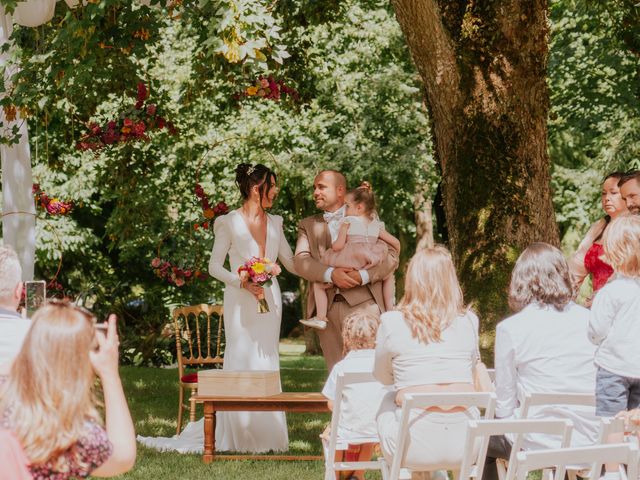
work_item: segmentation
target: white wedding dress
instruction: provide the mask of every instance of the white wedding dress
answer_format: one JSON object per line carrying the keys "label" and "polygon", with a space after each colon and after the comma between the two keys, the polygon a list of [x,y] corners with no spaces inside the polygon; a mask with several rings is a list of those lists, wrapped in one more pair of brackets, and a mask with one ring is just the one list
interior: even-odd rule
{"label": "white wedding dress", "polygon": [[[247,291],[241,289],[237,270],[240,265],[254,256],[259,257],[261,253],[258,244],[251,234],[245,221],[238,209],[217,218],[214,225],[215,240],[209,265],[210,274],[225,284],[224,295],[224,325],[225,333],[224,370],[279,370],[279,337],[282,309],[282,300],[277,278],[273,281],[271,286],[265,288],[265,297],[270,309],[270,313],[258,314],[257,299]],[[288,434],[285,414],[281,412],[218,412],[216,416],[215,451],[260,452],[288,450]],[[182,452],[201,452],[203,447],[203,420],[187,426],[181,434],[172,438],[137,438],[143,444],[162,450],[176,450]],[[283,233],[282,217],[268,214],[265,256],[273,261],[279,260],[286,269],[294,274],[293,253]],[[228,255],[230,271],[223,266]]]}

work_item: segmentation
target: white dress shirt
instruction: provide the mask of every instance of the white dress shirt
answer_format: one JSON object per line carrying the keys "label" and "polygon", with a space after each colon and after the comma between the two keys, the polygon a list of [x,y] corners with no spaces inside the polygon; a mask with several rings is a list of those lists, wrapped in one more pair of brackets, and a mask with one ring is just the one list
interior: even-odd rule
{"label": "white dress shirt", "polygon": [[[341,224],[346,212],[346,205],[344,205],[334,212],[325,212],[323,216],[328,226],[332,243],[336,241],[338,236]],[[328,267],[324,274],[324,283],[332,283],[332,274],[334,270],[334,267]],[[366,269],[361,269],[359,272],[363,286],[369,283],[369,275]]]}
{"label": "white dress shirt", "polygon": [[16,312],[12,312],[0,307],[0,365],[7,363],[11,363],[20,350],[25,337],[31,325],[31,321],[22,317]]}
{"label": "white dress shirt", "polygon": [[[595,349],[587,338],[589,311],[571,301],[561,312],[550,306],[529,305],[521,311],[499,323],[496,330],[495,354],[496,389],[497,399],[496,418],[520,418],[520,409],[527,393],[595,393],[596,369],[593,360]],[[574,423],[573,446],[594,444],[597,438],[599,423],[593,407],[559,406],[531,407],[528,418],[570,418]],[[525,438],[525,448],[560,448],[558,436],[532,435]]]}
{"label": "white dress shirt", "polygon": [[589,339],[598,346],[594,363],[606,370],[625,377],[640,378],[640,280],[628,277],[617,275],[598,291],[592,305],[589,327]]}

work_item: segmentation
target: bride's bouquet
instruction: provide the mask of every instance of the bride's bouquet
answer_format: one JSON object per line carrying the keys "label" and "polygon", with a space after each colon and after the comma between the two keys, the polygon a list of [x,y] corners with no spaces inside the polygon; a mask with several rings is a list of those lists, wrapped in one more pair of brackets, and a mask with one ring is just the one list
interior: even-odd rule
{"label": "bride's bouquet", "polygon": [[[261,287],[270,286],[273,278],[282,272],[279,265],[266,258],[253,257],[238,268],[238,273],[242,282],[249,280],[253,283]],[[258,313],[268,313],[270,310],[263,293],[258,299]]]}

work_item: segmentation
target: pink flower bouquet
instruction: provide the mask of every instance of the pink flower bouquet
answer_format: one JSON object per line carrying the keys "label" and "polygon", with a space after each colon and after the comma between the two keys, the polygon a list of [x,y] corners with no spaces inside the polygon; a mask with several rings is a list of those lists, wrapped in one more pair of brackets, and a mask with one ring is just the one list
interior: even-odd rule
{"label": "pink flower bouquet", "polygon": [[[274,277],[280,274],[281,270],[278,264],[266,258],[253,257],[238,268],[238,273],[242,282],[249,281],[261,287],[270,286]],[[270,310],[263,294],[258,299],[258,313],[268,313]]]}

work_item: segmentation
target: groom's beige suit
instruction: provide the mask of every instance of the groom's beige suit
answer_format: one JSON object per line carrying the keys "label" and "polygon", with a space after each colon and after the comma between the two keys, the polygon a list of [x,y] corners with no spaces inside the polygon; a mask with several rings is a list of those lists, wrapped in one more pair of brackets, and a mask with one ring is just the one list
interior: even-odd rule
{"label": "groom's beige suit", "polygon": [[[329,370],[343,357],[342,326],[343,318],[356,310],[367,310],[375,314],[385,312],[381,281],[394,271],[398,265],[398,252],[389,247],[389,255],[378,265],[367,270],[369,277],[369,284],[347,289],[340,289],[333,287],[327,289],[328,301],[328,320],[327,329],[318,331],[323,354]],[[320,258],[326,250],[331,249],[332,241],[328,225],[325,221],[321,213],[304,219],[298,225],[298,236],[294,261],[296,270],[299,275],[310,282],[324,282],[324,275],[327,270],[328,266],[320,262]],[[307,317],[312,316],[315,309],[315,301],[312,288],[308,288]]]}

